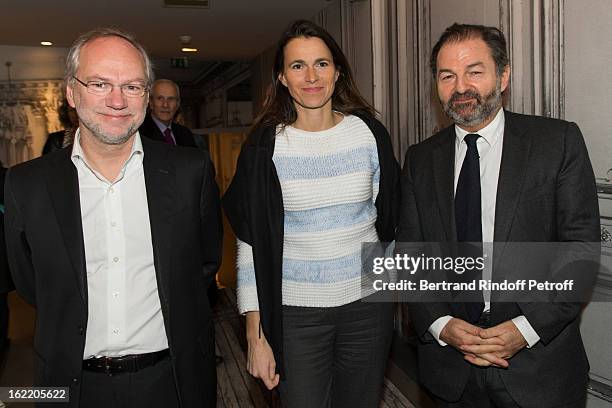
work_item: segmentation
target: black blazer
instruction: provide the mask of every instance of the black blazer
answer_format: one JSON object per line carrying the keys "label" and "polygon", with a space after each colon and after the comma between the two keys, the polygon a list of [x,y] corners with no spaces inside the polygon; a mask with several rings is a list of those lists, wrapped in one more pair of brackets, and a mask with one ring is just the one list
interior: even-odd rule
{"label": "black blazer", "polygon": [[[223,207],[232,227],[238,238],[252,246],[253,250],[261,323],[265,335],[273,350],[278,370],[284,376],[282,332],[282,260],[284,229],[284,212],[281,187],[272,158],[275,144],[275,127],[262,127],[252,133],[245,143],[239,156],[236,173],[223,198]],[[390,138],[386,129],[378,120],[365,116],[359,116],[371,130],[376,140],[380,169],[379,191],[375,204],[377,211],[377,219],[375,225],[379,239],[383,242],[394,241],[397,222],[397,209],[399,202],[399,166],[394,156]]]}
{"label": "black blazer", "polygon": [[[34,345],[35,371],[35,386],[70,386],[71,406],[77,408],[88,314],[86,271],[77,171],[70,158],[71,148],[66,148],[11,168],[6,179],[6,236],[12,275],[19,294],[37,309],[36,330]],[[216,380],[213,323],[206,290],[219,265],[222,233],[217,187],[214,180],[214,171],[208,156],[200,151],[156,143],[143,138],[144,169],[156,275],[160,300],[179,396],[183,407],[214,407],[216,402]]]}
{"label": "black blazer", "polygon": [[[506,111],[503,145],[495,214],[494,242],[557,242],[572,241],[599,242],[599,213],[594,175],[583,138],[576,124],[554,119],[516,114]],[[520,351],[512,358],[508,369],[499,371],[508,390],[519,405],[527,407],[550,407],[572,402],[584,396],[587,383],[588,363],[580,335],[578,318],[582,305],[575,303],[493,303],[491,304],[492,324],[498,324],[524,314],[541,339],[533,348]],[[454,164],[455,132],[452,126],[408,149],[401,179],[402,197],[397,242],[456,242],[454,211]],[[454,401],[459,398],[468,380],[470,367],[460,352],[449,346],[442,348],[428,332],[428,328],[438,318],[447,314],[467,320],[465,305],[461,303],[411,303],[409,311],[420,340],[418,348],[420,380],[432,392],[445,400]]]}
{"label": "black blazer", "polygon": [[[14,285],[11,278],[7,259],[7,255],[4,232],[4,207],[0,215],[0,294],[7,293],[14,289]],[[4,186],[7,169],[1,166],[0,167],[0,205],[5,206],[4,193]]]}
{"label": "black blazer", "polygon": [[47,139],[43,148],[42,155],[45,155],[52,152],[63,148],[64,139],[65,137],[66,131],[65,129],[60,131],[54,132],[49,134]]}
{"label": "black blazer", "polygon": [[[171,126],[172,132],[175,138],[177,145],[182,146],[197,147],[195,142],[193,133],[188,128],[177,123],[173,122]],[[140,135],[158,141],[164,142],[164,137],[158,126],[156,124],[151,117],[151,113],[149,111],[139,129]]]}

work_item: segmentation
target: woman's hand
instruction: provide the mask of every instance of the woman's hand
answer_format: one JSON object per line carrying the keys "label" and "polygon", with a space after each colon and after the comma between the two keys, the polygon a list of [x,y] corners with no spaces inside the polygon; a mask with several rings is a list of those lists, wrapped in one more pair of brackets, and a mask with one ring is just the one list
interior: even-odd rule
{"label": "woman's hand", "polygon": [[247,368],[248,372],[255,377],[261,379],[269,390],[273,389],[278,385],[280,377],[276,372],[276,364],[272,350],[260,328],[260,317],[259,312],[246,312],[246,325],[248,349]]}

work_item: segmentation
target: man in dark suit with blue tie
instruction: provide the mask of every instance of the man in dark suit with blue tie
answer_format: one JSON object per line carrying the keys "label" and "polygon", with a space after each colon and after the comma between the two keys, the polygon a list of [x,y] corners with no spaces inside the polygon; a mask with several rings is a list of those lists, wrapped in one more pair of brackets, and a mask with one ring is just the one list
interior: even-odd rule
{"label": "man in dark suit with blue tie", "polygon": [[[397,242],[599,242],[599,216],[594,176],[583,138],[576,124],[560,120],[516,114],[502,109],[502,93],[509,84],[510,68],[503,34],[494,27],[455,24],[446,29],[432,50],[431,65],[441,105],[455,124],[408,149],[402,175],[402,200]],[[433,394],[439,407],[579,407],[584,404],[589,368],[579,330],[580,303],[497,302],[494,297],[476,302],[426,302],[410,304],[410,314],[420,341],[418,347],[420,380]]]}

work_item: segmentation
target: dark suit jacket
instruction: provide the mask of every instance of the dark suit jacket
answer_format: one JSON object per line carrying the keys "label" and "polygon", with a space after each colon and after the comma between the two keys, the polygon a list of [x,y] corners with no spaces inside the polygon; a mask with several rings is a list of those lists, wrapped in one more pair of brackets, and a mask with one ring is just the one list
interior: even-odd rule
{"label": "dark suit jacket", "polygon": [[[0,214],[0,294],[8,293],[14,289],[14,285],[11,278],[7,260],[7,254],[4,233],[4,208]],[[4,185],[7,169],[0,166],[0,205],[4,206],[5,202],[4,197]],[[0,341],[2,341],[1,337]]]}
{"label": "dark suit jacket", "polygon": [[[494,236],[495,242],[557,242],[572,241],[599,242],[599,216],[595,180],[582,135],[575,124],[564,121],[505,112],[505,124],[501,165],[497,191]],[[580,335],[578,318],[582,305],[575,303],[491,303],[492,324],[498,324],[524,314],[541,339],[533,348],[522,350],[511,359],[509,369],[499,371],[506,387],[519,405],[527,407],[550,407],[572,402],[584,396],[587,383],[588,363]],[[398,242],[456,242],[454,211],[454,164],[455,132],[453,126],[408,149],[401,182],[402,196]],[[439,316],[450,315],[467,320],[465,303],[413,303],[408,307],[419,338],[419,369],[421,382],[435,394],[445,400],[454,401],[459,398],[468,380],[470,367],[459,352],[450,346],[441,347],[428,332],[429,327]]]}
{"label": "dark suit jacket", "polygon": [[55,132],[49,134],[47,139],[43,148],[42,155],[45,155],[52,152],[63,148],[64,138],[65,138],[66,130],[63,130]]}
{"label": "dark suit jacket", "polygon": [[[37,309],[35,342],[35,386],[70,386],[71,406],[77,408],[88,314],[86,271],[77,171],[70,158],[71,148],[66,148],[9,169],[6,182],[6,235],[12,273],[19,294]],[[197,150],[165,145],[143,139],[145,180],[149,210],[156,277],[162,310],[179,396],[183,407],[213,407],[216,402],[216,380],[213,323],[206,290],[219,265],[222,233],[217,187],[214,180],[214,171],[208,156]]]}
{"label": "dark suit jacket", "polygon": [[[173,122],[171,126],[172,132],[175,138],[177,145],[182,146],[197,147],[195,142],[193,133],[186,127]],[[150,111],[146,116],[145,119],[139,129],[140,135],[151,139],[164,142],[164,136],[156,124],[151,117]]]}

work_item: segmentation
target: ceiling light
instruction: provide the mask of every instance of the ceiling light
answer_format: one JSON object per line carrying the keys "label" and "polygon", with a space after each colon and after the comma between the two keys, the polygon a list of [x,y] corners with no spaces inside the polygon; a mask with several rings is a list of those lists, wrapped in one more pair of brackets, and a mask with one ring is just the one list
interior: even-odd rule
{"label": "ceiling light", "polygon": [[41,41],[40,44],[44,46],[52,46],[53,44],[52,42],[48,41]]}
{"label": "ceiling light", "polygon": [[187,52],[191,53],[196,52],[199,50],[190,44],[192,37],[189,35],[182,35],[178,37],[180,41],[182,46],[181,51],[183,52]]}

